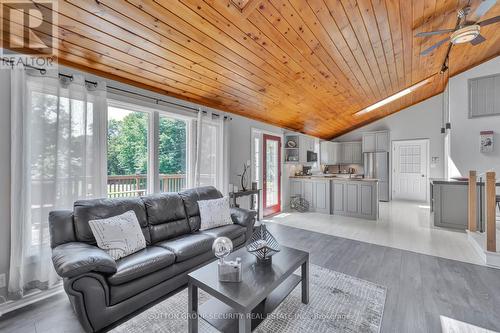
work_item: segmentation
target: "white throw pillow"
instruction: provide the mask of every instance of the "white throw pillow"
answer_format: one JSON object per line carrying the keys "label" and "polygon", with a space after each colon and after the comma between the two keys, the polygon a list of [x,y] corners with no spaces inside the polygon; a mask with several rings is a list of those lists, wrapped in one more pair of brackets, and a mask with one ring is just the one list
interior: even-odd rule
{"label": "white throw pillow", "polygon": [[229,197],[224,197],[219,199],[205,200],[198,201],[198,204],[200,213],[201,223],[200,230],[205,230],[210,229],[224,225],[233,224],[230,213]]}
{"label": "white throw pillow", "polygon": [[103,219],[91,220],[89,222],[90,227],[99,247],[105,251],[116,260],[134,253],[146,247],[146,242],[136,215],[134,211],[131,210],[119,215]]}

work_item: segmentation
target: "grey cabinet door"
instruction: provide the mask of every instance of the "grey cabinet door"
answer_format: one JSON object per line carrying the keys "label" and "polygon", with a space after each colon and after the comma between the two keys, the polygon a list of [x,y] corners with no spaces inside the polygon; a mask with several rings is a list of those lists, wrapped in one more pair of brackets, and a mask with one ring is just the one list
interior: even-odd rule
{"label": "grey cabinet door", "polygon": [[343,143],[342,146],[342,163],[351,163],[353,158],[352,144],[350,143]]}
{"label": "grey cabinet door", "polygon": [[389,185],[388,181],[379,181],[379,200],[382,201],[389,201]]}
{"label": "grey cabinet door", "polygon": [[300,180],[291,180],[290,183],[290,192],[291,196],[295,196],[297,195],[302,196],[302,183],[304,183]]}
{"label": "grey cabinet door", "polygon": [[359,200],[358,194],[359,188],[359,184],[355,183],[347,183],[345,188],[346,208],[346,212],[350,214],[355,214],[359,212],[359,204],[358,200]]}
{"label": "grey cabinet door", "polygon": [[330,145],[332,143],[325,141],[320,143],[320,160],[321,164],[325,164],[326,165],[330,164],[330,160],[332,159]]}
{"label": "grey cabinet door", "polygon": [[352,143],[351,148],[352,146],[352,163],[362,164],[362,143],[360,142],[355,142],[357,143]]}
{"label": "grey cabinet door", "polygon": [[315,208],[314,206],[316,212],[330,214],[330,181],[322,181],[320,182],[314,182],[314,202]]}
{"label": "grey cabinet door", "polygon": [[377,152],[386,152],[390,151],[389,148],[389,132],[385,131],[383,132],[377,132],[375,135],[375,139],[376,143],[375,144],[375,148]]}
{"label": "grey cabinet door", "polygon": [[314,184],[312,181],[308,180],[304,180],[303,183],[303,197],[309,204],[310,210],[314,212],[314,205],[315,207],[314,200]]}
{"label": "grey cabinet door", "polygon": [[362,137],[362,152],[375,152],[376,142],[376,134],[374,133],[364,133]]}
{"label": "grey cabinet door", "polygon": [[373,200],[375,193],[373,193],[374,189],[376,189],[376,187],[371,184],[360,184],[359,187],[359,212],[357,212],[361,215],[369,216],[373,215],[374,211],[374,204]]}
{"label": "grey cabinet door", "polygon": [[331,190],[332,196],[331,201],[333,205],[332,210],[334,214],[336,213],[340,213],[340,214],[345,212],[345,202],[344,197],[345,187],[346,183],[342,182],[340,182],[332,181],[332,186]]}

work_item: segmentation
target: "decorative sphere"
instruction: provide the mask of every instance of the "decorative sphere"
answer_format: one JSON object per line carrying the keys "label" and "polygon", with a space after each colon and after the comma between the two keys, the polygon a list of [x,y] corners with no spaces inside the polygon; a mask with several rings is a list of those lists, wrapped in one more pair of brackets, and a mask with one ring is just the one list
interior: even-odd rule
{"label": "decorative sphere", "polygon": [[229,238],[225,237],[218,237],[214,242],[212,248],[214,254],[218,259],[223,258],[229,255],[233,249],[233,244],[231,240]]}

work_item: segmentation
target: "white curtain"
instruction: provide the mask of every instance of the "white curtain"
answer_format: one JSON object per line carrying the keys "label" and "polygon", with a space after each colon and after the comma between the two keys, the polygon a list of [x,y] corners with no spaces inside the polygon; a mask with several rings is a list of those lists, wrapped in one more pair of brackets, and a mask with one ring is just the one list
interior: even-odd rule
{"label": "white curtain", "polygon": [[95,86],[86,84],[83,76],[76,76],[72,79],[61,80],[56,72],[49,71],[43,76],[38,71],[30,72],[21,68],[12,69],[11,87],[12,105],[11,103],[12,138],[11,161],[11,252],[8,290],[10,299],[19,299],[32,289],[47,289],[57,284],[58,278],[52,266],[48,222],[48,212],[58,209],[70,209],[76,199],[106,196],[106,191],[106,94],[105,83],[100,82]]}
{"label": "white curtain", "polygon": [[209,112],[203,113],[200,109],[196,122],[195,158],[194,187],[211,185],[214,186],[226,196],[229,191],[228,187],[229,179],[229,121],[222,115],[215,115]]}

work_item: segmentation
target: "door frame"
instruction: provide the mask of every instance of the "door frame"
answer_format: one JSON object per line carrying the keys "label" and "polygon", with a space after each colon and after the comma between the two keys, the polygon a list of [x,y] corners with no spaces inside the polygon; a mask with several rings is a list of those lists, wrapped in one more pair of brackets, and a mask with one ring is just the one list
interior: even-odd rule
{"label": "door frame", "polygon": [[[262,209],[264,217],[270,215],[281,212],[282,206],[281,194],[282,178],[281,162],[282,148],[282,137],[280,136],[264,133],[263,132],[262,139],[262,192],[263,202]],[[266,208],[266,175],[267,171],[266,164],[267,157],[266,142],[268,140],[278,141],[278,159],[277,163],[278,175],[278,202],[276,206],[278,208],[271,208],[273,209]]]}
{"label": "door frame", "polygon": [[390,179],[391,183],[391,191],[390,195],[391,199],[394,199],[395,185],[395,181],[396,167],[397,163],[395,160],[396,156],[395,151],[395,147],[396,143],[403,143],[408,142],[406,143],[424,142],[426,146],[427,154],[426,172],[427,174],[426,189],[426,193],[425,202],[429,202],[430,198],[430,138],[419,138],[417,139],[409,139],[391,140],[391,156],[390,161],[391,175]]}

